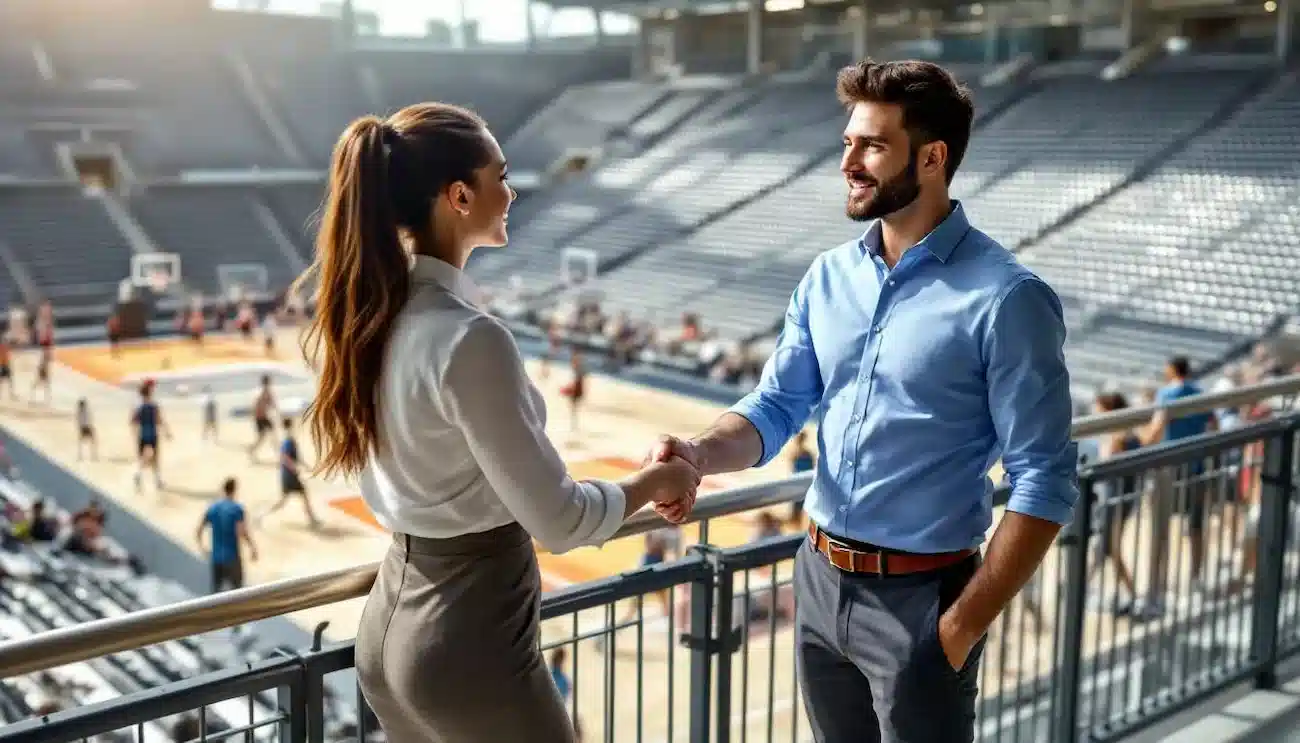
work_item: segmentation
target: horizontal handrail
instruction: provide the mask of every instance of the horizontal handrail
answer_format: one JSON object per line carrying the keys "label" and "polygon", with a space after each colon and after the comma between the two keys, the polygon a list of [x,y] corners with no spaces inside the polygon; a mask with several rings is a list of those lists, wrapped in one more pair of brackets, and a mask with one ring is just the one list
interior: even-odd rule
{"label": "horizontal handrail", "polygon": [[[12,677],[176,639],[364,596],[375,580],[378,563],[357,566],[235,590],[52,630],[32,637],[0,643],[0,679]],[[1145,406],[1076,419],[1071,429],[1076,437],[1087,437],[1140,425],[1149,420],[1157,409],[1164,407],[1177,416],[1242,405],[1278,396],[1300,394],[1300,373],[1239,389],[1184,398],[1166,406]],[[733,489],[698,500],[690,519],[691,523],[795,500],[803,494],[812,476],[806,473],[774,481]],[[664,525],[654,512],[641,512],[630,518],[617,533],[615,538],[639,535]]]}

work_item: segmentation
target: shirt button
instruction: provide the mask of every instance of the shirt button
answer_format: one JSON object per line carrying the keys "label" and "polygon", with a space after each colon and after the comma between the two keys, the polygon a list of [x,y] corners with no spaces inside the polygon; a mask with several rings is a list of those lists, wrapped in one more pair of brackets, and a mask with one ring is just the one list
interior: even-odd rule
{"label": "shirt button", "polygon": [[856,423],[860,421],[860,416],[856,414],[851,417],[851,422]]}
{"label": "shirt button", "polygon": [[839,511],[842,512],[846,512],[848,507],[843,505],[839,507]]}
{"label": "shirt button", "polygon": [[892,279],[891,278],[888,282],[889,285],[892,286],[896,285],[896,281]]}

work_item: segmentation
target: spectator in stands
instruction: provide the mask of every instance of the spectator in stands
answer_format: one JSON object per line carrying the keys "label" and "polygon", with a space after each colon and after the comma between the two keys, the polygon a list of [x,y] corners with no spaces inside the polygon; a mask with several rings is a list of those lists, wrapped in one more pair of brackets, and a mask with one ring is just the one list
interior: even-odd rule
{"label": "spectator in stands", "polygon": [[324,473],[359,476],[363,497],[379,523],[396,534],[362,614],[355,651],[359,683],[389,740],[571,742],[575,733],[539,649],[540,581],[532,537],[553,553],[604,542],[625,518],[650,502],[682,500],[699,485],[698,471],[683,459],[661,464],[618,482],[571,480],[557,451],[545,435],[545,402],[528,377],[510,331],[487,312],[463,267],[476,246],[503,246],[507,241],[507,213],[514,196],[501,150],[479,116],[456,106],[430,103],[411,106],[385,120],[366,116],[349,126],[334,149],[313,277],[318,283],[318,310],[305,336],[305,349],[319,370],[319,390],[307,414]]}
{"label": "spectator in stands", "polygon": [[186,714],[178,719],[172,727],[171,735],[171,739],[177,743],[187,743],[199,739],[203,732],[199,718],[194,715]]}
{"label": "spectator in stands", "polygon": [[234,589],[243,588],[244,574],[240,547],[241,543],[248,547],[250,559],[256,562],[258,553],[256,546],[247,527],[244,507],[236,501],[237,481],[233,478],[227,478],[222,485],[223,497],[208,507],[198,528],[196,538],[201,550],[204,546],[204,532],[211,530],[210,564],[211,568],[211,591],[216,593],[228,587]]}
{"label": "spectator in stands", "polygon": [[567,651],[565,647],[561,646],[553,649],[551,653],[549,665],[552,678],[560,695],[562,702],[568,704],[571,698],[571,683],[568,674],[565,669],[567,664]]}
{"label": "spectator in stands", "polygon": [[88,520],[92,521],[101,527],[106,527],[107,515],[99,498],[91,498],[85,508],[75,514],[72,520],[75,523],[81,520]]}
{"label": "spectator in stands", "polygon": [[[964,210],[947,192],[968,144],[974,108],[967,92],[943,69],[929,62],[866,62],[841,70],[837,92],[850,109],[841,168],[848,185],[847,216],[872,223],[861,238],[819,255],[794,292],[777,347],[756,389],[693,441],[663,436],[647,458],[648,462],[675,454],[697,463],[705,476],[766,464],[820,405],[819,474],[805,499],[811,530],[796,562],[796,655],[801,690],[814,737],[821,742],[971,740],[974,736],[978,667],[987,630],[1038,567],[1077,502],[1077,448],[1071,439],[1072,399],[1064,356],[1065,326],[1061,304],[1050,287],[1019,264],[1011,253],[971,225]],[[982,561],[978,549],[993,519],[988,467],[1000,456],[1011,483],[1010,501]],[[670,521],[684,518],[690,499],[658,508]]]}
{"label": "spectator in stands", "polygon": [[30,513],[26,521],[16,524],[13,533],[19,539],[40,542],[51,542],[57,539],[61,531],[61,527],[57,518],[51,515],[47,514],[45,500],[37,500],[32,503]]}

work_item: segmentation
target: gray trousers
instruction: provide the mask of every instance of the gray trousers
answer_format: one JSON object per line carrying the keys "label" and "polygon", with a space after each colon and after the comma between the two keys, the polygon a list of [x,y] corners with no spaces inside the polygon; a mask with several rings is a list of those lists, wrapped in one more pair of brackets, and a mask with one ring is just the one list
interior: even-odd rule
{"label": "gray trousers", "polygon": [[391,743],[503,743],[522,740],[538,743],[575,743],[573,726],[539,650],[541,582],[532,541],[522,527],[514,524],[485,532],[438,540],[396,535],[363,611],[356,642],[356,667],[362,692]]}
{"label": "gray trousers", "polygon": [[970,743],[974,737],[978,668],[985,640],[980,641],[961,670],[954,671],[940,646],[937,633],[938,617],[952,604],[980,564],[976,556],[955,565],[928,573],[885,577],[847,573],[835,568],[805,540],[796,557],[796,661],[802,697],[817,743]]}

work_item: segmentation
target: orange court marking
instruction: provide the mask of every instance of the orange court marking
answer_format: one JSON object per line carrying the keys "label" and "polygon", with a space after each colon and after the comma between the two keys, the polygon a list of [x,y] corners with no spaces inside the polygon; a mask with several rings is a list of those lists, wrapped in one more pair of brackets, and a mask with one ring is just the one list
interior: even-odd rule
{"label": "orange court marking", "polygon": [[105,346],[89,345],[57,347],[53,353],[56,361],[92,379],[115,386],[134,375],[237,363],[277,363],[280,359],[267,356],[259,339],[248,341],[232,336],[206,336],[201,347],[188,339],[165,338],[125,343],[119,347],[119,357],[114,359]]}

